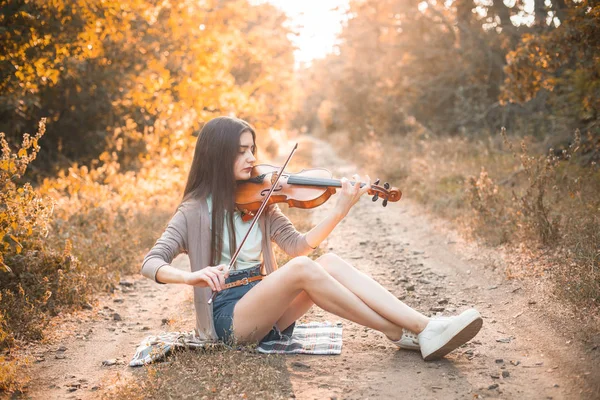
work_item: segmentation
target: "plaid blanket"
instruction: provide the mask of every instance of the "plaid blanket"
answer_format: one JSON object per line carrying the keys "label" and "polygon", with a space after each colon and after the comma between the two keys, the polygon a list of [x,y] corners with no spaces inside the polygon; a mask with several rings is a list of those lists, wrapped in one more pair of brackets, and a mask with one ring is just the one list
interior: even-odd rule
{"label": "plaid blanket", "polygon": [[[260,353],[271,354],[275,353],[284,354],[305,354],[332,355],[341,354],[342,346],[342,326],[341,322],[334,324],[327,322],[311,322],[306,324],[297,324],[291,336],[282,335],[278,340],[260,342],[256,349]],[[193,330],[189,332],[165,332],[144,338],[137,347],[135,354],[129,364],[130,367],[140,366],[161,360],[176,348],[188,349],[209,348],[215,348],[226,345],[218,342],[209,342],[199,339]]]}

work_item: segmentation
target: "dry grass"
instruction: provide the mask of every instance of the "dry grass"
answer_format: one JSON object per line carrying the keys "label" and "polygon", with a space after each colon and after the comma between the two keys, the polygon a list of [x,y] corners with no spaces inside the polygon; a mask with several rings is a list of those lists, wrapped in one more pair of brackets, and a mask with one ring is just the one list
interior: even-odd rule
{"label": "dry grass", "polygon": [[9,390],[12,392],[18,393],[22,392],[29,382],[30,382],[31,378],[23,373],[30,363],[30,360],[15,360],[10,357],[0,356],[0,393],[4,390]]}
{"label": "dry grass", "polygon": [[[547,275],[552,276],[556,292],[564,298],[597,314],[600,303],[600,196],[600,170],[596,164],[589,161],[589,154],[581,154],[577,134],[565,149],[544,150],[543,145],[528,138],[517,139],[498,136],[479,140],[472,140],[460,137],[431,137],[416,128],[414,134],[384,138],[373,137],[366,141],[351,141],[347,135],[339,132],[328,137],[343,154],[358,154],[357,158],[373,177],[377,175],[403,190],[403,196],[424,205],[435,213],[453,221],[455,225],[466,234],[493,246],[502,245],[511,253],[527,254],[522,259],[537,261],[513,264],[506,274],[511,278]],[[587,145],[600,146],[588,137]],[[517,140],[521,141],[520,146],[510,145]]]}
{"label": "dry grass", "polygon": [[240,349],[222,349],[211,351],[179,351],[171,355],[167,361],[138,369],[135,373],[135,379],[116,382],[114,387],[103,398],[112,400],[125,399],[187,399],[192,398],[215,399],[276,399],[289,398],[293,391],[283,356],[275,355],[262,355],[254,352],[252,348],[242,348]]}

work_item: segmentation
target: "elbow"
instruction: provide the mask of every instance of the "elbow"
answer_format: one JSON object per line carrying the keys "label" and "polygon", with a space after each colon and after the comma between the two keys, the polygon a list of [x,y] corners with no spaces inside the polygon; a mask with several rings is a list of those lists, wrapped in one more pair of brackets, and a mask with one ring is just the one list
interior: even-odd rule
{"label": "elbow", "polygon": [[141,274],[147,278],[155,282],[160,283],[162,282],[157,281],[156,276],[158,269],[163,266],[169,264],[162,259],[155,257],[147,257],[144,261],[141,268]]}
{"label": "elbow", "polygon": [[300,256],[307,256],[311,254],[314,250],[315,249],[310,248],[307,250],[305,250],[301,252],[301,253],[297,255]]}
{"label": "elbow", "polygon": [[309,243],[307,242],[306,238],[306,234],[302,234],[299,238],[299,239],[295,247],[294,255],[292,256],[296,257],[301,256],[306,256],[312,253],[316,248],[311,247]]}
{"label": "elbow", "polygon": [[153,279],[153,277],[148,264],[147,259],[144,259],[140,269],[140,274],[145,277],[149,279]]}

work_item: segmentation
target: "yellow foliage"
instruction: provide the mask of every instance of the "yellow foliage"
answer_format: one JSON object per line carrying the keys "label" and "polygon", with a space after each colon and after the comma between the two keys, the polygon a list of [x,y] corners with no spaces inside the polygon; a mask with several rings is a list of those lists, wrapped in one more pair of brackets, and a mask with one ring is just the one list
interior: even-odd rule
{"label": "yellow foliage", "polygon": [[[11,393],[18,390],[22,390],[31,379],[23,373],[22,369],[27,365],[27,361],[20,361],[8,360],[6,356],[0,356],[0,391]],[[2,342],[2,318],[0,313],[0,342]]]}
{"label": "yellow foliage", "polygon": [[[49,124],[51,145],[44,148],[52,161],[62,146],[71,154],[80,154],[90,160],[106,142],[109,152],[116,151],[124,168],[138,168],[138,157],[144,150],[145,134],[154,135],[157,131],[145,131],[157,122],[172,129],[160,131],[169,137],[173,128],[188,135],[200,129],[204,122],[218,115],[236,115],[249,121],[259,128],[280,128],[290,110],[289,96],[293,73],[293,50],[283,12],[268,4],[253,5],[248,0],[208,1],[185,0],[160,2],[141,0],[91,2],[84,0],[67,2],[63,0],[43,1],[35,0],[22,8],[27,17],[12,14],[7,8],[6,21],[14,22],[4,38],[8,50],[0,55],[0,61],[15,67],[0,84],[0,90],[8,94],[8,109],[15,109],[13,136],[24,126],[21,119],[39,115],[40,109],[58,124]],[[57,96],[66,112],[61,112],[52,103]],[[59,128],[78,125],[77,133]],[[125,127],[117,136],[105,135],[121,127]],[[89,146],[82,146],[82,141],[92,141]],[[88,120],[89,124],[81,124],[80,119]],[[96,105],[91,99],[103,100]]]}
{"label": "yellow foliage", "polygon": [[21,147],[16,154],[13,153],[4,137],[4,133],[0,133],[0,145],[2,149],[2,154],[0,160],[0,186],[2,190],[0,194],[0,237],[0,266],[6,271],[10,271],[10,266],[6,264],[7,255],[11,253],[20,254],[23,250],[25,243],[36,235],[46,235],[48,231],[48,223],[52,210],[52,204],[47,202],[35,192],[29,183],[19,186],[14,182],[24,174],[29,163],[35,159],[40,149],[36,142],[45,134],[45,119],[41,119],[38,131],[33,139],[28,134],[24,135]]}

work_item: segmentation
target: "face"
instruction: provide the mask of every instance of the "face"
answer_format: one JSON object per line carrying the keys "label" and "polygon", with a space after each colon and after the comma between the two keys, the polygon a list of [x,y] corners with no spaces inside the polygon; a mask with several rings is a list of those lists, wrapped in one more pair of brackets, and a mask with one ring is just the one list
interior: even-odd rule
{"label": "face", "polygon": [[234,166],[234,174],[236,180],[248,180],[251,176],[251,172],[256,160],[253,153],[255,146],[251,132],[245,130],[240,137],[240,146],[238,150],[238,154]]}

